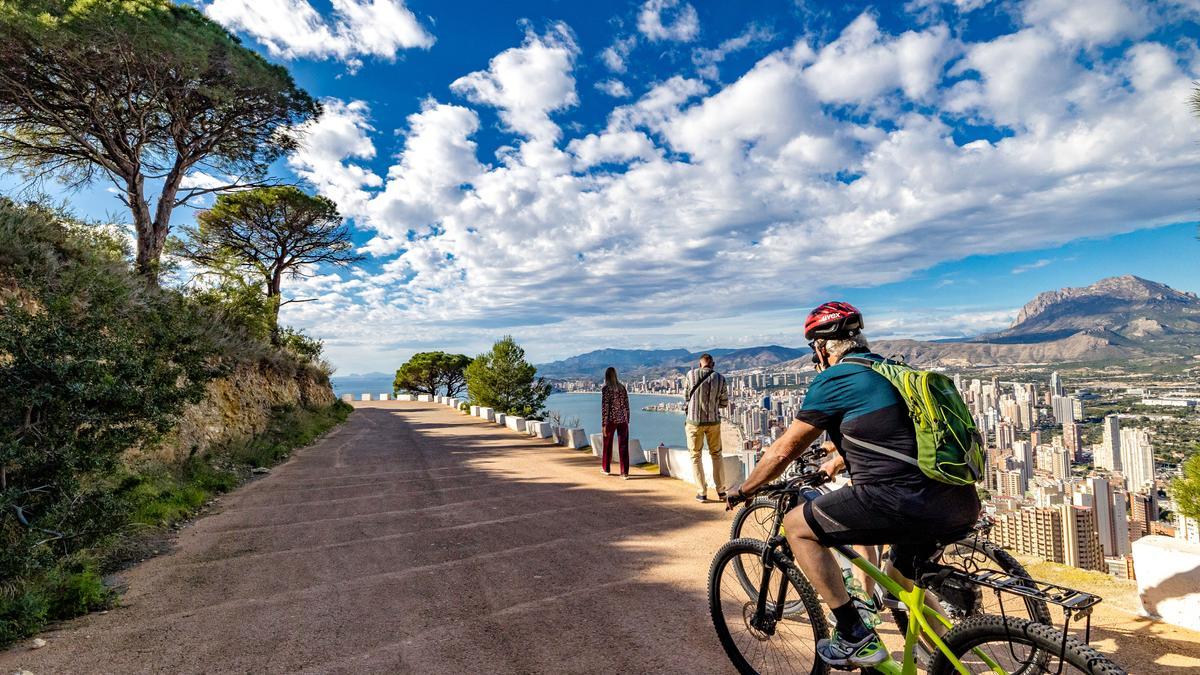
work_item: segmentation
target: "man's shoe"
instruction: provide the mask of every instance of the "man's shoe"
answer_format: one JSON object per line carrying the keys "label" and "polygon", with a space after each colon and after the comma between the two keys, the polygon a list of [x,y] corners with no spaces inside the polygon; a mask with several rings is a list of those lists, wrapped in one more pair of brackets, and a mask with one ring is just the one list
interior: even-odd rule
{"label": "man's shoe", "polygon": [[703,503],[707,501],[706,493],[702,493],[704,494],[697,494],[695,497],[696,501]]}
{"label": "man's shoe", "polygon": [[718,498],[721,502],[726,500],[726,492],[721,491],[723,492],[718,492]]}
{"label": "man's shoe", "polygon": [[860,640],[852,642],[841,636],[835,629],[832,638],[818,641],[816,651],[819,657],[832,666],[846,666],[867,667],[876,665],[889,658],[889,653],[879,637],[873,630]]}
{"label": "man's shoe", "polygon": [[873,599],[866,600],[856,597],[851,597],[852,601],[860,617],[867,628],[874,628],[882,623],[882,618],[877,607]]}

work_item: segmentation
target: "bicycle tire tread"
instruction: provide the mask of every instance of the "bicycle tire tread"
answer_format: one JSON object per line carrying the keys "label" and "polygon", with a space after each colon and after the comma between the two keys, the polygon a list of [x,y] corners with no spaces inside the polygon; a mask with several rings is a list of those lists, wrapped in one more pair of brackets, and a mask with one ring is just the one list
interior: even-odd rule
{"label": "bicycle tire tread", "polygon": [[[1031,646],[1045,651],[1056,659],[1062,644],[1062,633],[1054,627],[1024,619],[983,614],[970,617],[952,628],[943,638],[948,647],[957,657],[990,638],[1007,639],[1014,635],[1028,640]],[[1064,657],[1067,662],[1092,675],[1127,675],[1126,671],[1093,648],[1068,635]],[[930,675],[951,675],[956,672],[945,655],[938,651],[929,670]]]}

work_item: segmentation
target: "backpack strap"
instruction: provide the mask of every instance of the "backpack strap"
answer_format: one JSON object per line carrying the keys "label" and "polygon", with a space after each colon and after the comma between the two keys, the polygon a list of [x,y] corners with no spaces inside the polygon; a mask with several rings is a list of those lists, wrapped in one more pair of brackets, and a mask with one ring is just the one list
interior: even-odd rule
{"label": "backpack strap", "polygon": [[840,359],[838,363],[849,363],[866,367],[871,368],[876,362],[870,359],[852,356],[847,356]]}
{"label": "backpack strap", "polygon": [[685,404],[690,404],[692,397],[699,388],[702,383],[712,375],[715,373],[715,369],[710,369],[708,372],[701,376],[697,382],[689,390],[685,399]]}
{"label": "backpack strap", "polygon": [[860,446],[900,461],[905,462],[914,466],[920,467],[918,459],[874,443],[867,442],[842,433],[843,440],[848,440]]}

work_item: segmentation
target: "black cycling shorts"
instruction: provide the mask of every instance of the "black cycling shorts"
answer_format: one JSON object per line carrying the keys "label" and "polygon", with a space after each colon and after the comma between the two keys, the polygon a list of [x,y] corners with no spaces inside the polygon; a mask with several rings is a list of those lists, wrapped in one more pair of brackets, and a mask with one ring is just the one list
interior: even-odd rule
{"label": "black cycling shorts", "polygon": [[916,565],[928,559],[936,552],[940,541],[954,540],[966,535],[974,524],[978,513],[963,513],[946,523],[944,510],[938,517],[931,514],[921,514],[916,517],[901,515],[888,509],[872,508],[869,497],[864,495],[865,487],[853,485],[822,494],[803,504],[803,516],[822,545],[891,545],[891,559],[897,570],[907,578],[914,579]]}

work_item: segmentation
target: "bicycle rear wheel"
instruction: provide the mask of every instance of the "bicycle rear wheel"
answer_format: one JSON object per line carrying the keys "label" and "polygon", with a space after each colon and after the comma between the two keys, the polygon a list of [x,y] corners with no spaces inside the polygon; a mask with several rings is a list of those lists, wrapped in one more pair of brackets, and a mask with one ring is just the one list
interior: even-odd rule
{"label": "bicycle rear wheel", "polygon": [[[711,618],[720,641],[731,661],[740,673],[806,673],[822,675],[828,672],[829,666],[817,656],[815,649],[817,640],[827,637],[829,629],[814,589],[789,559],[778,551],[774,551],[774,566],[768,584],[768,614],[773,611],[778,600],[781,584],[786,585],[784,604],[790,611],[768,629],[752,625],[758,598],[757,586],[761,583],[763,557],[767,547],[764,541],[745,538],[727,542],[714,557],[709,576],[709,601]],[[749,590],[739,576],[753,576],[757,580]]]}
{"label": "bicycle rear wheel", "polygon": [[[1023,619],[977,614],[950,630],[944,638],[947,647],[963,664],[968,673],[996,673],[983,657],[985,655],[999,665],[1002,671],[1014,675],[1039,675],[1043,673],[1069,673],[1095,675],[1126,675],[1126,671],[1087,645],[1071,637],[1067,637],[1064,650],[1062,633],[1053,627]],[[945,655],[939,651],[935,656],[929,670],[930,675],[952,675],[957,672]]]}
{"label": "bicycle rear wheel", "polygon": [[770,536],[776,512],[776,504],[775,500],[760,497],[744,504],[734,517],[731,526],[730,539],[751,538],[765,541]]}

